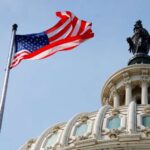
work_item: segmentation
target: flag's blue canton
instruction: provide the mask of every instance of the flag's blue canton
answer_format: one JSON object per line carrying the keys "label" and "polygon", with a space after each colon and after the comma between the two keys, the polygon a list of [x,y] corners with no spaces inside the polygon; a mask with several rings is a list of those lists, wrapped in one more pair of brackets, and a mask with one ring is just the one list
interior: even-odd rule
{"label": "flag's blue canton", "polygon": [[16,53],[22,50],[27,50],[31,52],[32,52],[44,46],[49,44],[48,38],[46,34],[43,32],[41,33],[36,34],[22,35],[16,35],[15,38],[15,45],[16,43],[15,53]]}

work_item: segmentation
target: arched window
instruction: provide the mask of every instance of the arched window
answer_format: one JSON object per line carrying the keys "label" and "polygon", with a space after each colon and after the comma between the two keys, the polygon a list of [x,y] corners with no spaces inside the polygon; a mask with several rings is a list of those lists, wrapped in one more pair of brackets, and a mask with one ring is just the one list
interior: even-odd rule
{"label": "arched window", "polygon": [[85,123],[83,123],[76,127],[76,129],[74,133],[74,136],[79,136],[83,135],[87,132],[88,128],[88,125],[86,121]]}
{"label": "arched window", "polygon": [[45,145],[44,143],[44,148],[51,147],[52,147],[56,144],[59,134],[58,132],[55,133],[50,135],[47,139]]}
{"label": "arched window", "polygon": [[120,117],[116,116],[114,117],[109,118],[107,126],[108,129],[116,129],[120,127],[120,123],[121,121]]}
{"label": "arched window", "polygon": [[142,122],[143,126],[148,127],[150,127],[150,116],[145,116],[142,118]]}

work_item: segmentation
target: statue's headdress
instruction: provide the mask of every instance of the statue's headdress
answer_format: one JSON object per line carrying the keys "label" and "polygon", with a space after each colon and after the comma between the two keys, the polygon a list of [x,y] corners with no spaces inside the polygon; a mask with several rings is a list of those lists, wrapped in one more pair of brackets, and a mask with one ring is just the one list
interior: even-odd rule
{"label": "statue's headdress", "polygon": [[140,20],[136,21],[136,22],[134,26],[134,31],[136,29],[143,28],[142,23],[142,22],[143,21]]}

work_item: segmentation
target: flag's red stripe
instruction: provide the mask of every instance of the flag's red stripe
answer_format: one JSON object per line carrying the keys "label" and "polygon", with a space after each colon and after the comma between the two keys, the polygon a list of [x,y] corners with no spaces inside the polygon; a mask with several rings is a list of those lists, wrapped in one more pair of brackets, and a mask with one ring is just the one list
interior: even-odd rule
{"label": "flag's red stripe", "polygon": [[85,30],[86,22],[82,20],[81,23],[80,28],[78,32],[79,35],[81,33]]}
{"label": "flag's red stripe", "polygon": [[70,11],[66,11],[67,14],[71,17],[73,17],[73,15]]}

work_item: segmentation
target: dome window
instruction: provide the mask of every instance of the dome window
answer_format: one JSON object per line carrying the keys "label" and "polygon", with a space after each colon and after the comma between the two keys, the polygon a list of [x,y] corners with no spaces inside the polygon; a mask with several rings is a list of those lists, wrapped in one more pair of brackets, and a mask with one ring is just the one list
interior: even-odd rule
{"label": "dome window", "polygon": [[145,116],[142,118],[142,122],[145,127],[150,127],[150,116]]}
{"label": "dome window", "polygon": [[82,138],[89,136],[92,132],[92,130],[93,120],[91,119],[87,116],[81,116],[77,122],[73,125],[70,136],[70,141],[71,143],[73,139],[74,142],[75,139]]}
{"label": "dome window", "polygon": [[57,141],[59,134],[58,132],[55,133],[50,135],[47,139],[44,145],[45,148],[53,147],[57,142]]}
{"label": "dome window", "polygon": [[108,122],[107,127],[109,129],[116,129],[120,127],[120,125],[121,119],[117,116],[113,117],[111,117]]}
{"label": "dome window", "polygon": [[77,127],[75,132],[75,136],[80,136],[84,135],[87,131],[88,128],[88,124],[87,123],[83,123],[81,124]]}

